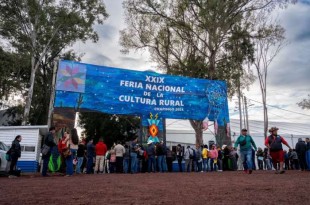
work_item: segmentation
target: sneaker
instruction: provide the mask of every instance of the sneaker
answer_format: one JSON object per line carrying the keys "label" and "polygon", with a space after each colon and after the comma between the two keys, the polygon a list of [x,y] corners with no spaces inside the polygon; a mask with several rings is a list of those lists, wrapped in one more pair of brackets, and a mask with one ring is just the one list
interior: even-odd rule
{"label": "sneaker", "polygon": [[244,173],[247,174],[248,174],[248,170],[244,170]]}
{"label": "sneaker", "polygon": [[279,172],[281,173],[279,174],[284,174],[286,172],[283,170]]}
{"label": "sneaker", "polygon": [[279,174],[281,173],[277,170],[276,169],[275,174]]}
{"label": "sneaker", "polygon": [[251,174],[252,174],[253,171],[251,170],[250,169],[248,173]]}
{"label": "sneaker", "polygon": [[71,177],[73,175],[65,175],[65,177]]}

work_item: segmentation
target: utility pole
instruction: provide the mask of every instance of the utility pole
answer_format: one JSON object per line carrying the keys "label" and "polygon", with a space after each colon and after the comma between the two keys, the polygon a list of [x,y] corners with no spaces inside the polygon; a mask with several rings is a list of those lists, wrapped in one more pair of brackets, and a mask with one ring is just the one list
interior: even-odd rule
{"label": "utility pole", "polygon": [[291,134],[291,138],[292,148],[293,150],[294,145],[293,134]]}
{"label": "utility pole", "polygon": [[56,76],[57,72],[58,64],[58,58],[56,58],[54,62],[53,74],[52,78],[52,82],[51,93],[49,105],[48,119],[47,122],[48,128],[50,128],[52,124],[52,116],[54,108],[55,91]]}
{"label": "utility pole", "polygon": [[242,117],[242,113],[241,98],[241,93],[240,84],[239,82],[238,94],[238,98],[239,108],[239,112],[240,126],[240,134],[242,129],[243,129]]}
{"label": "utility pole", "polygon": [[244,97],[244,101],[245,111],[246,125],[249,135],[250,133],[249,123],[248,114],[248,108],[247,99],[245,95]]}

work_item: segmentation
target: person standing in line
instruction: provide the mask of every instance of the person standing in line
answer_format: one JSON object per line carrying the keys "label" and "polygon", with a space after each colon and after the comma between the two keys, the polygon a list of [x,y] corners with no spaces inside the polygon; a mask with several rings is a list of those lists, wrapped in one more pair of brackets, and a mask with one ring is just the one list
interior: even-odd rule
{"label": "person standing in line", "polygon": [[83,141],[81,141],[78,146],[77,155],[77,162],[78,160],[77,164],[76,171],[77,174],[81,174],[82,172],[81,168],[82,166],[85,155],[85,146]]}
{"label": "person standing in line", "polygon": [[220,146],[217,146],[218,154],[217,163],[218,169],[218,171],[221,172],[223,171],[223,152]]}
{"label": "person standing in line", "polygon": [[263,170],[263,163],[264,157],[264,153],[262,149],[262,148],[259,147],[257,153],[256,153],[258,164],[259,170]]}
{"label": "person standing in line", "polygon": [[129,171],[130,154],[130,151],[128,146],[127,144],[124,146],[125,150],[123,165],[124,173],[128,173]]}
{"label": "person standing in line", "polygon": [[116,173],[123,173],[123,163],[124,155],[126,152],[125,147],[119,143],[114,147],[114,148],[116,155]]}
{"label": "person standing in line", "polygon": [[196,148],[196,161],[197,167],[195,171],[199,172],[203,172],[202,167],[202,160],[203,162],[202,157],[202,146],[199,146],[197,143]]}
{"label": "person standing in line", "polygon": [[49,176],[48,174],[47,176],[48,165],[50,158],[51,154],[51,150],[56,144],[54,139],[54,135],[56,131],[55,127],[50,127],[49,132],[45,138],[44,140],[44,144],[49,147],[49,151],[44,155],[42,157],[43,161],[42,172],[42,176],[45,177]]}
{"label": "person standing in line", "polygon": [[167,164],[166,153],[167,155],[167,148],[164,142],[165,141],[161,141],[160,143],[162,147],[164,153],[162,162],[162,166],[163,172],[167,172],[168,171]]}
{"label": "person standing in line", "polygon": [[155,147],[152,141],[151,140],[147,142],[148,146],[147,148],[148,164],[148,171],[149,173],[153,171],[155,174],[156,170],[156,160],[155,156],[156,154]]}
{"label": "person standing in line", "polygon": [[206,172],[208,171],[208,165],[209,161],[208,154],[209,149],[208,151],[208,145],[204,145],[203,148],[202,153],[202,157],[203,163],[202,161],[203,167],[203,171]]}
{"label": "person standing in line", "polygon": [[291,158],[293,166],[294,171],[295,170],[299,170],[300,169],[299,164],[298,156],[296,150],[294,149],[292,149],[291,154]]}
{"label": "person standing in line", "polygon": [[237,171],[238,169],[237,160],[238,162],[238,157],[239,157],[237,153],[237,150],[235,148],[231,147],[230,146],[231,151],[230,153],[230,157],[232,164],[232,169],[233,171]]}
{"label": "person standing in line", "polygon": [[64,155],[66,167],[66,175],[64,176],[72,176],[73,174],[73,159],[72,152],[70,150],[70,145],[68,146],[70,138],[70,135],[67,131],[66,133],[65,131],[64,136],[61,141],[61,150],[63,155]]}
{"label": "person standing in line", "polygon": [[[276,170],[276,174],[281,173],[279,174],[284,174],[285,172],[283,169],[284,160],[284,156],[282,144],[285,144],[290,150],[291,148],[288,144],[284,138],[278,135],[278,131],[279,129],[275,127],[274,127],[269,130],[272,132],[272,135],[271,135],[266,138],[265,143],[266,146],[269,150],[270,155],[272,159],[273,165]],[[281,164],[280,165],[280,169],[279,167],[280,172],[278,172],[278,168],[277,163]]]}
{"label": "person standing in line", "polygon": [[184,155],[183,150],[183,146],[182,148],[181,144],[178,144],[176,148],[176,152],[179,169],[179,172],[183,172],[182,161],[183,163],[183,153]]}
{"label": "person standing in line", "polygon": [[13,141],[10,149],[10,153],[11,161],[9,173],[9,178],[13,178],[16,177],[14,172],[16,169],[16,165],[19,157],[20,159],[21,155],[21,148],[20,143],[22,139],[21,135],[17,135]]}
{"label": "person standing in line", "polygon": [[306,155],[307,169],[309,172],[310,170],[310,139],[308,138],[306,138],[306,142],[307,148]]}
{"label": "person standing in line", "polygon": [[156,146],[156,153],[157,163],[159,171],[160,172],[164,172],[163,165],[164,152],[163,148],[164,149],[162,144],[161,143],[157,143]]}
{"label": "person standing in line", "polygon": [[88,174],[92,174],[93,172],[93,159],[95,156],[95,147],[93,143],[93,139],[90,139],[90,140],[87,145],[87,169],[86,173]]}
{"label": "person standing in line", "polygon": [[193,154],[193,150],[189,147],[191,146],[187,146],[187,147],[184,153],[185,167],[186,171],[185,169],[185,172],[191,172],[192,168],[192,161],[191,157]]}
{"label": "person standing in line", "polygon": [[291,169],[290,168],[289,163],[289,158],[288,154],[286,150],[284,150],[284,167],[285,165],[284,169],[287,170]]}
{"label": "person standing in line", "polygon": [[253,167],[252,156],[252,145],[254,148],[256,152],[257,148],[256,145],[251,136],[247,134],[247,130],[246,129],[242,129],[242,133],[241,134],[236,141],[234,145],[235,148],[237,148],[239,144],[240,146],[240,148],[241,158],[243,162],[246,162],[247,168],[247,169],[243,170],[246,172],[244,173],[252,174]]}
{"label": "person standing in line", "polygon": [[305,171],[307,169],[306,158],[307,145],[306,144],[302,139],[303,138],[299,138],[297,143],[296,144],[295,149],[298,156],[300,168],[301,168],[301,171]]}
{"label": "person standing in line", "polygon": [[137,138],[133,140],[130,144],[130,156],[131,168],[131,172],[132,174],[137,173],[137,149],[138,151],[137,142]]}
{"label": "person standing in line", "polygon": [[79,141],[79,138],[76,128],[73,128],[71,131],[71,133],[69,143],[70,150],[72,154],[72,158],[76,163],[77,161],[77,153]]}
{"label": "person standing in line", "polygon": [[114,148],[115,146],[115,144],[114,144],[110,151],[110,161],[109,159],[110,165],[110,173],[115,173],[116,171],[116,153]]}
{"label": "person standing in line", "polygon": [[98,143],[96,144],[95,149],[96,155],[95,160],[96,158],[95,164],[95,168],[94,172],[95,174],[99,173],[103,173],[104,165],[104,161],[105,155],[107,151],[107,147],[105,143],[104,143],[102,138],[100,138]]}
{"label": "person standing in line", "polygon": [[173,168],[173,157],[174,153],[170,150],[171,149],[167,147],[166,150],[166,154],[167,166],[168,172],[172,172]]}
{"label": "person standing in line", "polygon": [[218,156],[218,151],[215,144],[214,143],[211,147],[211,150],[209,150],[209,156],[208,156],[210,159],[210,170],[211,172],[216,171],[216,167]]}

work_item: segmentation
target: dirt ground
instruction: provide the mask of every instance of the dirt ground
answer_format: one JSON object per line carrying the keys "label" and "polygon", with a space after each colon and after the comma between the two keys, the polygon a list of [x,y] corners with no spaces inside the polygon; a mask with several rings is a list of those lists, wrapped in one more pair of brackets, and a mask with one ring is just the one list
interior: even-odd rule
{"label": "dirt ground", "polygon": [[190,173],[159,173],[127,175],[123,174],[85,175],[77,175],[70,177],[55,176],[43,178],[37,175],[29,175],[14,179],[10,179],[6,177],[0,177],[0,204],[75,204],[73,205],[82,204],[248,204],[309,204],[310,198],[309,190],[310,186],[310,172],[289,171],[282,175],[277,175],[269,171],[256,171],[251,175],[247,175],[242,172]]}

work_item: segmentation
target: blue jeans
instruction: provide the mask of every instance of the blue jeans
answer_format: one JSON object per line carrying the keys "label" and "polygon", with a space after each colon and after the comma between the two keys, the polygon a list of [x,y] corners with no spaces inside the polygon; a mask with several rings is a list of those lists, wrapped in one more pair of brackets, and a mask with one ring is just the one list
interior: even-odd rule
{"label": "blue jeans", "polygon": [[309,150],[307,151],[306,152],[306,160],[307,166],[307,170],[310,170],[310,150]]}
{"label": "blue jeans", "polygon": [[210,171],[212,172],[213,171],[217,171],[217,164],[214,164],[214,161],[215,159],[210,158]]}
{"label": "blue jeans", "polygon": [[156,163],[155,156],[149,156],[148,161],[148,170],[149,174],[151,171],[156,172]]}
{"label": "blue jeans", "polygon": [[131,155],[131,173],[137,173],[137,153],[131,152],[130,157]]}
{"label": "blue jeans", "polygon": [[163,172],[163,162],[164,156],[162,155],[158,156],[157,155],[157,160],[159,171],[159,172]]}
{"label": "blue jeans", "polygon": [[209,165],[208,167],[209,159],[210,158],[204,158],[202,164],[203,162],[203,171],[205,172],[210,171],[208,169]]}
{"label": "blue jeans", "polygon": [[124,159],[123,164],[124,173],[128,173],[129,163],[129,159]]}
{"label": "blue jeans", "polygon": [[77,160],[78,160],[76,169],[76,173],[80,174],[81,172],[81,165],[82,167],[84,157],[78,157]]}
{"label": "blue jeans", "polygon": [[87,159],[87,174],[89,174],[93,173],[93,156],[88,156]]}
{"label": "blue jeans", "polygon": [[48,164],[50,159],[51,153],[50,151],[49,153],[46,153],[48,154],[42,157],[43,161],[42,174],[42,176],[47,176]]}
{"label": "blue jeans", "polygon": [[166,172],[168,171],[167,162],[166,157],[164,154],[163,161],[163,171]]}
{"label": "blue jeans", "polygon": [[240,152],[241,156],[241,160],[246,163],[247,166],[246,166],[248,170],[252,170],[253,169],[252,158],[252,149],[248,149],[250,150],[243,150],[245,151],[241,150]]}
{"label": "blue jeans", "polygon": [[77,154],[77,149],[70,149],[71,153],[72,153],[72,157],[73,159],[76,158]]}
{"label": "blue jeans", "polygon": [[68,156],[65,160],[66,164],[66,175],[73,175],[73,156],[72,155]]}

